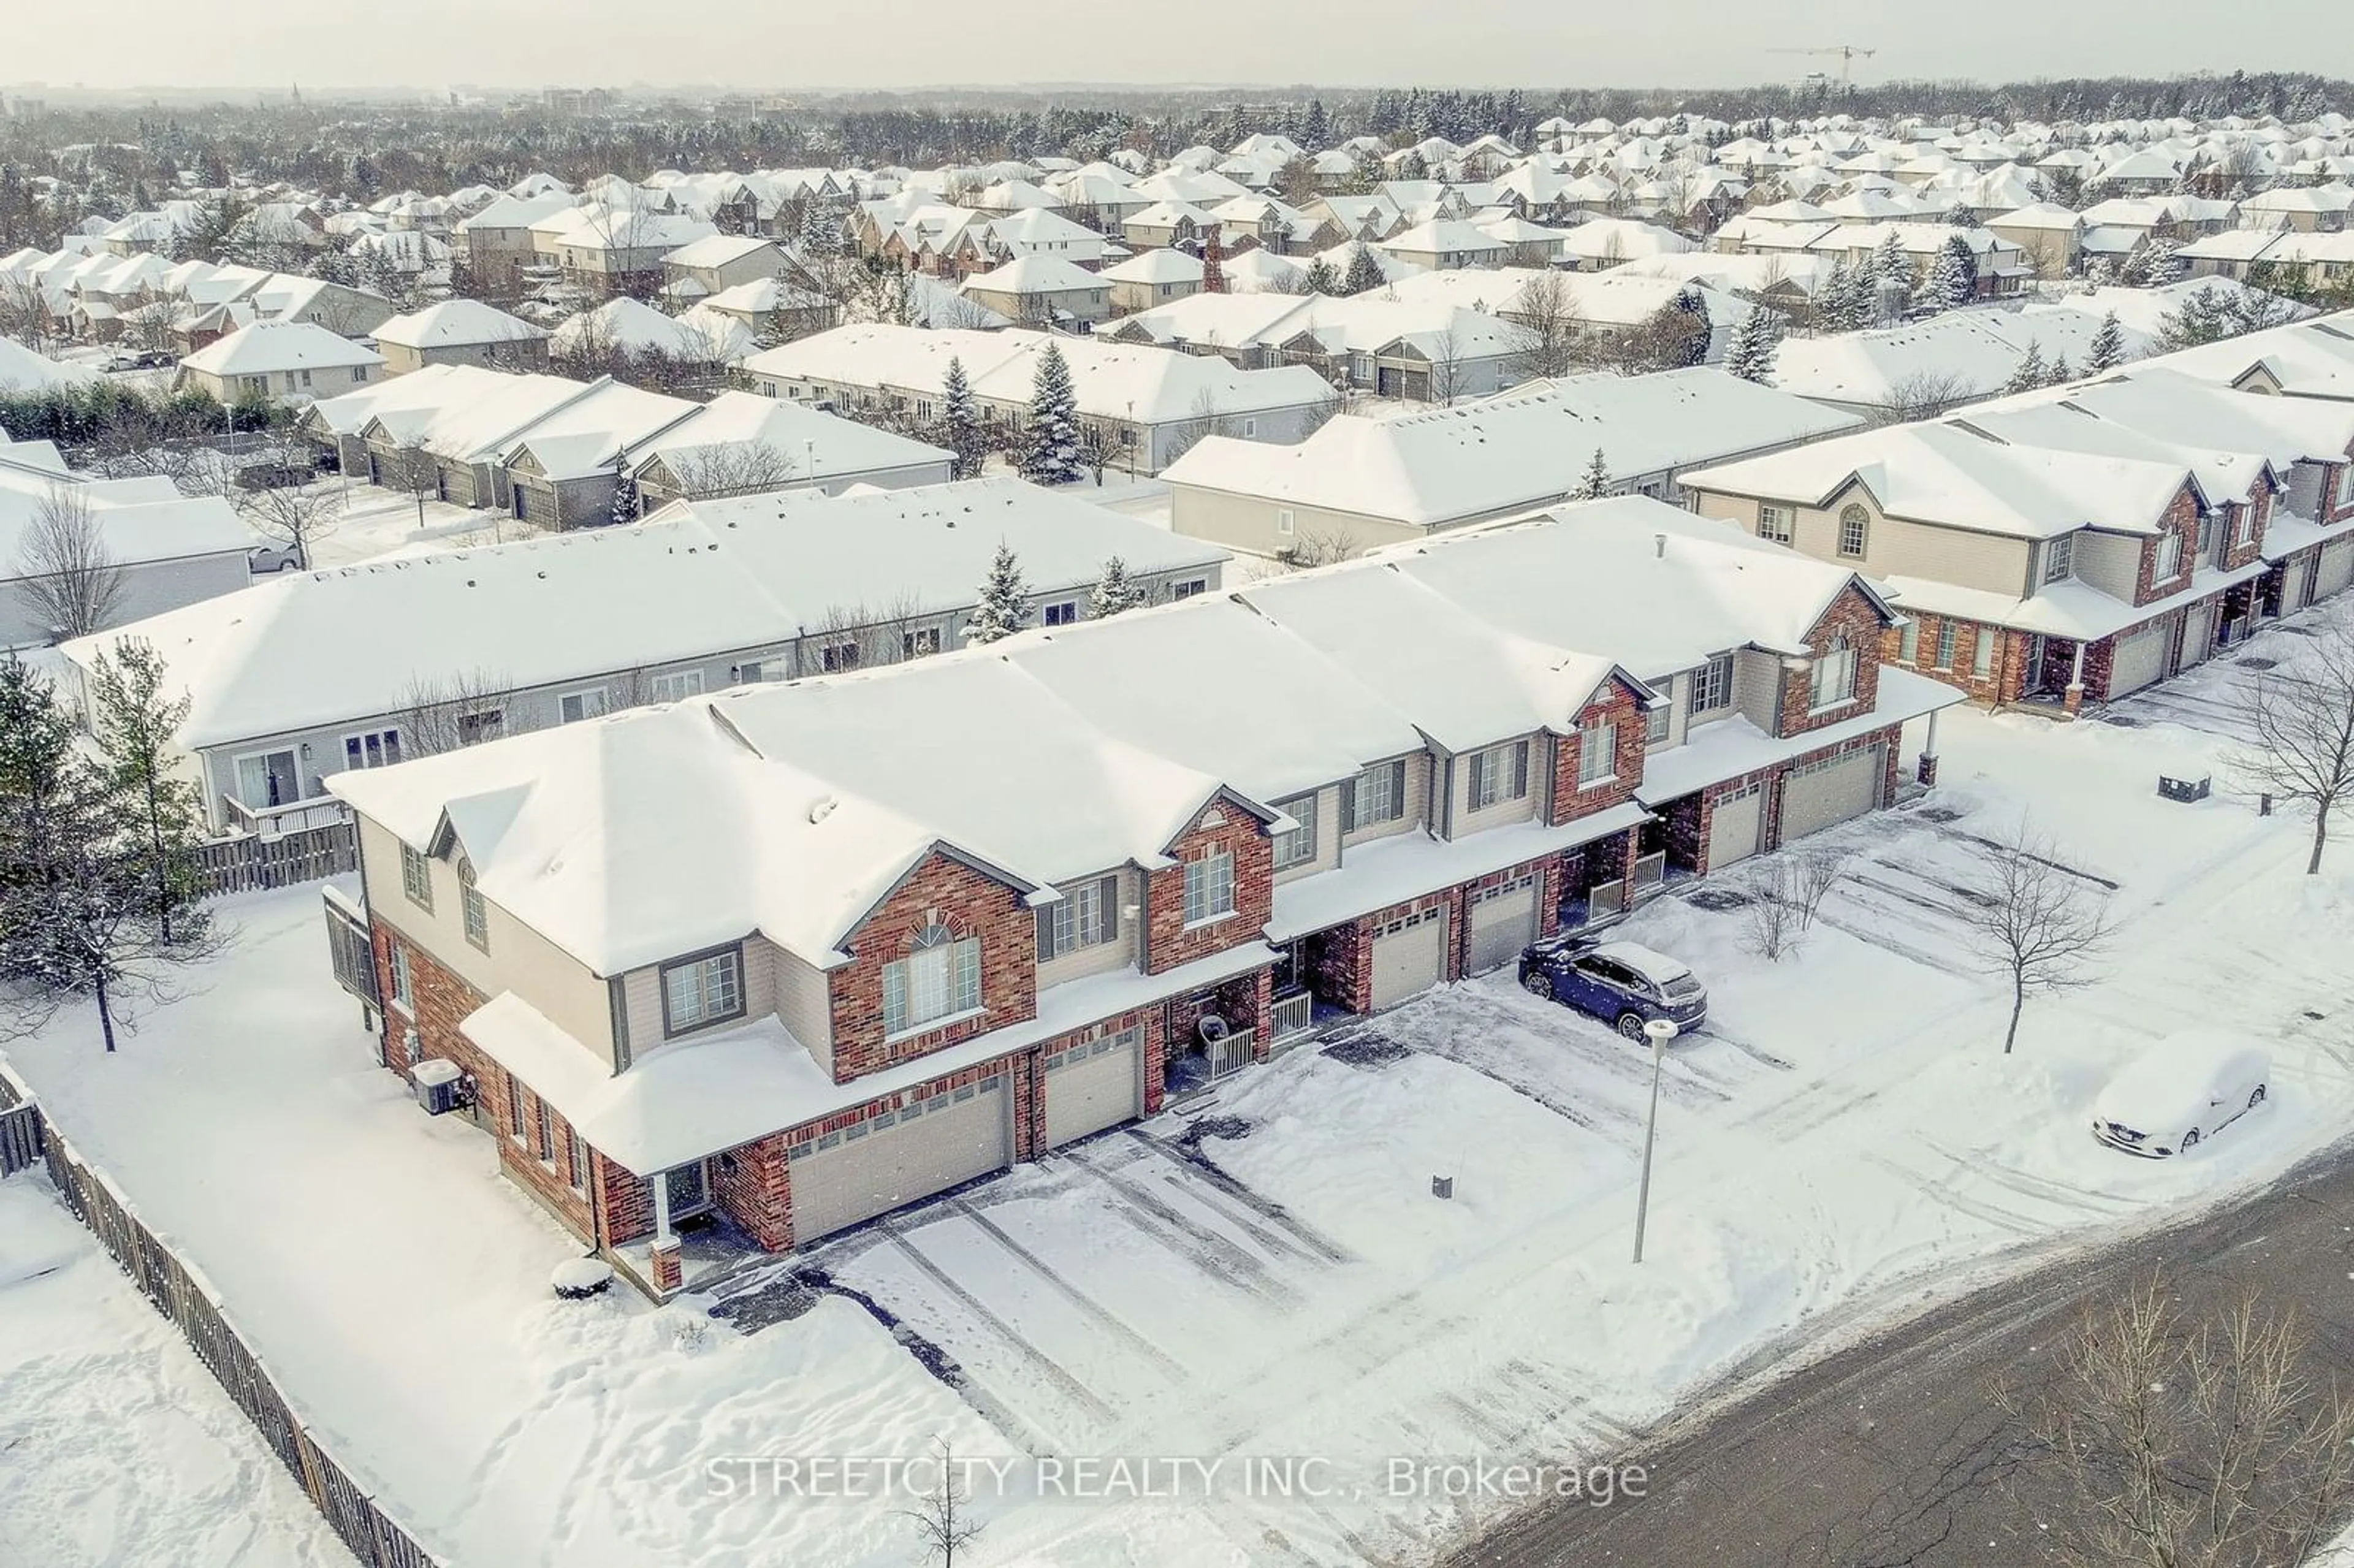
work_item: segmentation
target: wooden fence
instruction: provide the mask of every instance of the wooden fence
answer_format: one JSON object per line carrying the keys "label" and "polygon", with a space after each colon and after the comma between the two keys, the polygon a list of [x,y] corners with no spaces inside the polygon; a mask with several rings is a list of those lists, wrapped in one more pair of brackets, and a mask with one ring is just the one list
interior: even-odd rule
{"label": "wooden fence", "polygon": [[[173,1323],[357,1560],[367,1568],[437,1568],[436,1561],[384,1512],[312,1436],[228,1319],[204,1279],[133,1214],[110,1180],[83,1163],[51,1126],[43,1137],[48,1177],[73,1213],[90,1230],[159,1312]],[[8,1110],[0,1119],[29,1112],[37,1119],[37,1107],[27,1100]],[[0,1075],[0,1097],[11,1095],[7,1080]]]}
{"label": "wooden fence", "polygon": [[357,832],[348,821],[293,831],[271,839],[248,834],[198,845],[205,896],[284,887],[354,872],[358,868]]}
{"label": "wooden fence", "polygon": [[31,1104],[18,1104],[0,1108],[0,1177],[10,1175],[40,1162],[44,1146],[44,1125],[38,1107]]}

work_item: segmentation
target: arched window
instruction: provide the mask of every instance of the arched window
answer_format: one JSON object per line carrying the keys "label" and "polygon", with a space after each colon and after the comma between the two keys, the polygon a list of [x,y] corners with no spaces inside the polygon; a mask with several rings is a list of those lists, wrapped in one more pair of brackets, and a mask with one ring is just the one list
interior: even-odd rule
{"label": "arched window", "polygon": [[468,942],[483,951],[488,951],[487,913],[485,902],[476,888],[473,868],[462,859],[458,865],[463,929]]}
{"label": "arched window", "polygon": [[1810,707],[1819,710],[1852,698],[1855,693],[1856,656],[1844,633],[1834,635],[1825,652],[1816,659],[1811,675]]}
{"label": "arched window", "polygon": [[1842,557],[1862,559],[1867,553],[1870,514],[1866,508],[1860,504],[1850,504],[1841,511],[1839,521],[1838,551]]}
{"label": "arched window", "polygon": [[978,1011],[981,1005],[981,943],[976,936],[959,937],[949,926],[935,918],[912,936],[907,957],[884,967],[885,1034],[895,1036],[916,1031],[938,1021]]}

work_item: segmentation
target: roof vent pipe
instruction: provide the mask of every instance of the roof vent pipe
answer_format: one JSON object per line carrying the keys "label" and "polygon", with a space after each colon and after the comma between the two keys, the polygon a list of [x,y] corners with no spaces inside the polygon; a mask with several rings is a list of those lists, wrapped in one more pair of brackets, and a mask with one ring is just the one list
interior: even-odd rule
{"label": "roof vent pipe", "polygon": [[1657,533],[1655,536],[1655,558],[1664,559],[1667,536],[1664,533]]}

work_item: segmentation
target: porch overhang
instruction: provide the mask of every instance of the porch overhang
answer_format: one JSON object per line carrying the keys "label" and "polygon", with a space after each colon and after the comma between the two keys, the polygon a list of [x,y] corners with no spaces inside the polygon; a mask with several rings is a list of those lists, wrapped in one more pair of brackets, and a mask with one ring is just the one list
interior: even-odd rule
{"label": "porch overhang", "polygon": [[1636,789],[1637,800],[1654,810],[1712,785],[1764,769],[1967,702],[1964,691],[1903,669],[1882,665],[1874,707],[1841,722],[1789,736],[1770,736],[1740,716],[1701,727],[1697,738],[1646,761],[1643,782]]}

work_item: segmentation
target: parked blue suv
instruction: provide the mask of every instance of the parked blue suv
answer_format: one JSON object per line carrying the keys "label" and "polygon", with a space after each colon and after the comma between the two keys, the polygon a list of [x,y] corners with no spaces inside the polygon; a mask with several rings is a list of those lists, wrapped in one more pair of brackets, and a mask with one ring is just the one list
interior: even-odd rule
{"label": "parked blue suv", "polygon": [[1570,937],[1540,941],[1523,950],[1517,971],[1523,989],[1608,1022],[1623,1036],[1638,1044],[1646,1042],[1645,1023],[1656,1019],[1673,1020],[1681,1033],[1697,1030],[1706,1022],[1708,1000],[1706,990],[1685,964],[1631,942]]}

